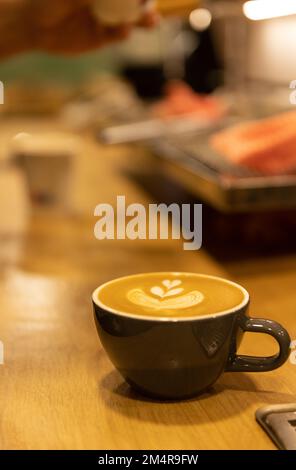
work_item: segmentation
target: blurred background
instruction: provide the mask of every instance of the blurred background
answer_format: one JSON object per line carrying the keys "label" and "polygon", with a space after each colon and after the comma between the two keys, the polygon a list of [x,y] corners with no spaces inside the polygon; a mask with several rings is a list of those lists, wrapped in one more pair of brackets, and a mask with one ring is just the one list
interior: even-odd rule
{"label": "blurred background", "polygon": [[[249,291],[252,299],[250,315],[277,320],[296,338],[295,309],[296,265],[296,81],[295,0],[155,0],[161,19],[154,28],[134,27],[129,38],[87,53],[73,55],[36,52],[24,52],[4,58],[5,49],[12,47],[11,37],[22,35],[17,26],[32,25],[27,16],[10,17],[13,26],[4,40],[1,29],[6,20],[1,5],[12,6],[23,3],[38,7],[50,5],[42,21],[49,22],[55,6],[79,4],[79,0],[0,0],[0,339],[4,346],[4,365],[0,367],[1,449],[109,449],[191,447],[191,440],[203,449],[218,448],[256,449],[275,448],[254,421],[256,409],[266,404],[295,403],[295,372],[291,362],[270,374],[226,374],[217,385],[200,399],[177,403],[157,403],[133,394],[114,370],[99,344],[91,312],[91,293],[102,283],[121,276],[145,272],[198,272],[235,280]],[[197,251],[184,251],[183,240],[97,240],[94,234],[96,205],[109,202],[115,209],[118,195],[126,197],[126,204],[175,203],[203,203],[203,247]],[[247,333],[239,352],[249,356],[273,356],[276,348],[273,337]],[[51,38],[57,46],[80,46],[81,16],[75,20],[76,37],[70,27]],[[124,6],[137,0],[93,0],[94,5]],[[209,331],[215,349],[220,342],[217,331]],[[169,358],[172,367],[179,362]]]}
{"label": "blurred background", "polygon": [[[296,169],[295,113],[292,101],[293,84],[296,74],[293,58],[296,52],[294,37],[296,10],[290,2],[257,0],[246,3],[239,1],[158,0],[157,7],[162,15],[160,23],[152,30],[135,29],[126,41],[89,53],[73,57],[60,57],[43,53],[28,53],[1,60],[0,79],[4,85],[4,102],[0,107],[0,233],[1,241],[0,258],[2,266],[17,265],[34,271],[81,277],[87,273],[94,278],[98,275],[98,264],[107,267],[115,256],[112,246],[108,252],[93,237],[93,209],[100,202],[115,203],[117,195],[126,195],[128,202],[202,202],[204,206],[204,247],[215,257],[226,262],[233,259],[293,251],[295,247]],[[130,243],[118,247],[122,260],[116,274],[166,268],[170,244],[139,246],[143,259],[130,262]],[[180,244],[169,264],[181,265],[184,254]]]}

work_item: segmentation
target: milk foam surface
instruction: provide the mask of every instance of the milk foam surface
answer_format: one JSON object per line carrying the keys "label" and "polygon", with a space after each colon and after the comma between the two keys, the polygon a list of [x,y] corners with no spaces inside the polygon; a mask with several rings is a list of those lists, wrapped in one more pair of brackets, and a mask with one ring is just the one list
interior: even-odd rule
{"label": "milk foam surface", "polygon": [[100,290],[98,296],[100,301],[107,307],[123,313],[159,317],[185,317],[209,315],[231,309],[243,302],[244,298],[243,291],[238,287],[222,279],[195,274],[179,273],[149,273],[121,278],[106,284]]}

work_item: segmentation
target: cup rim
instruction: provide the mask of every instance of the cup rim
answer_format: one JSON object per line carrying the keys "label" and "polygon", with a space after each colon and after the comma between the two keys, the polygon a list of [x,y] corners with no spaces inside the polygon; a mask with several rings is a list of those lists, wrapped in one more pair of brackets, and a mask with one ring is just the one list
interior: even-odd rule
{"label": "cup rim", "polygon": [[[92,295],[93,303],[100,308],[116,315],[131,319],[154,322],[180,322],[195,321],[229,315],[248,305],[250,298],[248,291],[239,284],[219,276],[217,276],[199,273],[181,272],[172,272],[169,271],[165,272],[154,272],[134,274],[120,277],[104,283],[95,289]],[[222,281],[237,288],[242,292],[244,297],[241,303],[229,309],[218,312],[214,312],[210,314],[199,316],[187,316],[177,317],[157,316],[141,315],[130,312],[122,312],[106,305],[100,300],[98,295],[102,289],[116,281],[134,277],[139,277],[145,275],[151,276],[160,274],[165,276],[172,275],[176,276],[181,275],[200,277],[221,281]]]}

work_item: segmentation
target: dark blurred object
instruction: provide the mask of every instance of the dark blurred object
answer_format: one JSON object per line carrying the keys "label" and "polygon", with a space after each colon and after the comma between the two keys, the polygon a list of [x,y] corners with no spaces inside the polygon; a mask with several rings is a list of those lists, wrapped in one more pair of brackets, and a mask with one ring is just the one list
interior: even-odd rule
{"label": "dark blurred object", "polygon": [[[210,30],[206,30],[202,32],[196,32],[187,25],[180,27],[179,36],[185,33],[186,37],[183,46],[184,50],[175,56],[175,61],[179,61],[182,68],[182,72],[183,76],[167,76],[167,56],[174,52],[169,50],[163,55],[162,62],[149,63],[145,64],[142,61],[129,63],[123,68],[123,74],[134,86],[139,96],[145,99],[156,99],[163,95],[164,87],[167,79],[181,78],[190,85],[193,90],[200,93],[211,93],[223,83],[223,78],[222,67],[215,50]],[[167,46],[170,48],[176,47],[172,37],[172,44]],[[194,44],[193,50],[187,43]],[[176,35],[175,40],[178,36],[178,30],[175,30]]]}
{"label": "dark blurred object", "polygon": [[218,87],[223,84],[222,66],[218,58],[218,56],[215,50],[211,34],[211,28],[201,32],[196,32],[191,29],[191,34],[195,36],[196,40],[197,46],[189,56],[185,63],[185,80],[196,92],[203,93],[211,93]]}
{"label": "dark blurred object", "polygon": [[156,99],[162,96],[164,87],[166,80],[163,68],[161,65],[142,65],[128,65],[123,69],[123,73],[126,78],[132,83],[136,90],[139,96],[144,99]]}
{"label": "dark blurred object", "polygon": [[204,247],[210,251],[216,256],[222,260],[231,260],[248,258],[251,256],[258,257],[262,256],[279,255],[296,252],[296,210],[281,210],[257,213],[250,212],[242,214],[227,214],[219,212],[209,206],[204,204],[204,227],[203,231]]}

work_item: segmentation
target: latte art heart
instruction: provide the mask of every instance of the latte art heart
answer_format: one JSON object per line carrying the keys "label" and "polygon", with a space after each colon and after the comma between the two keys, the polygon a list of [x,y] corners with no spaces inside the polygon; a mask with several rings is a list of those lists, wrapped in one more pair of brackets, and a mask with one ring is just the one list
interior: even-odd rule
{"label": "latte art heart", "polygon": [[214,277],[191,273],[166,272],[162,273],[145,273],[132,276],[127,276],[107,283],[99,292],[99,298],[104,306],[110,307],[116,312],[120,312],[124,314],[155,318],[160,317],[164,319],[176,319],[185,317],[190,318],[210,315],[226,311],[242,303],[244,295],[240,289],[228,282]]}
{"label": "latte art heart", "polygon": [[183,295],[172,298],[159,300],[147,294],[141,289],[132,289],[127,295],[128,300],[136,305],[146,308],[157,310],[169,310],[184,309],[195,306],[202,302],[204,298],[203,294],[198,291],[193,291]]}
{"label": "latte art heart", "polygon": [[156,310],[167,309],[165,310],[176,309],[183,309],[195,306],[201,302],[204,298],[203,294],[196,290],[184,294],[184,287],[181,287],[182,281],[178,279],[170,280],[165,279],[161,282],[162,286],[158,285],[150,288],[150,293],[146,293],[143,289],[137,288],[130,290],[127,295],[128,300],[137,305],[140,306]]}

